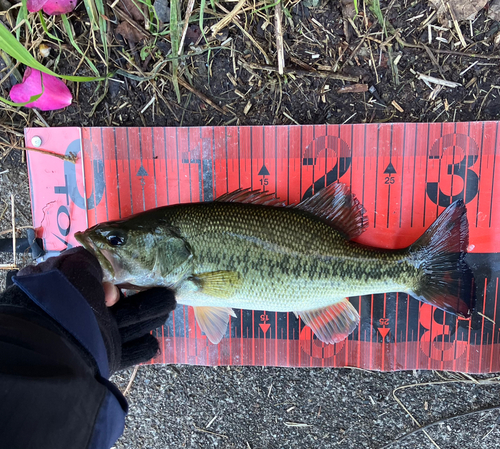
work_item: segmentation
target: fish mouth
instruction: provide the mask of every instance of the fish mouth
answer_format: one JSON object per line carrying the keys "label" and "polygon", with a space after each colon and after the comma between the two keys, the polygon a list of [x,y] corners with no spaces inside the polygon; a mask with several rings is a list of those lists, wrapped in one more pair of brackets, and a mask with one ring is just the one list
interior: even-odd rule
{"label": "fish mouth", "polygon": [[111,262],[104,254],[87,235],[83,232],[76,232],[74,236],[78,243],[82,245],[84,249],[91,253],[98,261],[103,271],[103,282],[113,282],[115,275],[115,271]]}

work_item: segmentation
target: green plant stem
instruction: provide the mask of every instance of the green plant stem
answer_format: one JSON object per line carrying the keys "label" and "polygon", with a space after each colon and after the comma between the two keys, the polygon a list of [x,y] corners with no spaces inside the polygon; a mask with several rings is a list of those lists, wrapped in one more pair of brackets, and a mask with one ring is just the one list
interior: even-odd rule
{"label": "green plant stem", "polygon": [[39,11],[38,14],[39,14],[40,22],[45,33],[48,37],[56,41],[61,42],[62,42],[62,40],[56,37],[56,36],[49,32],[46,22],[43,15],[42,11]]}
{"label": "green plant stem", "polygon": [[[170,25],[171,47],[172,54],[177,57],[180,43],[179,29],[178,16],[179,8],[179,4],[178,0],[171,0],[170,7],[171,7],[170,14]],[[179,85],[177,75],[178,77],[178,70],[179,64],[177,58],[172,59],[172,81],[174,89],[178,101],[180,104],[181,98]]]}

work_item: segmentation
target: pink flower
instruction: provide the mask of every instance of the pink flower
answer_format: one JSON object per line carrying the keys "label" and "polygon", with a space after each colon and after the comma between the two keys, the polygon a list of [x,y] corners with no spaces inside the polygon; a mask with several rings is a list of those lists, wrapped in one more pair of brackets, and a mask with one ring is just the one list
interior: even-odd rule
{"label": "pink flower", "polygon": [[53,15],[58,15],[68,13],[72,11],[76,6],[78,0],[27,0],[27,7],[28,11],[32,12],[36,12],[42,9],[46,14]]}
{"label": "pink flower", "polygon": [[[37,100],[26,105],[26,107],[31,108],[36,107],[43,111],[56,110],[64,108],[71,104],[72,100],[72,95],[70,91],[63,81],[56,77],[43,73],[43,94]],[[11,89],[10,94],[11,99],[17,103],[23,103],[29,101],[30,98],[42,92],[42,77],[40,71],[27,67],[21,84],[14,85]]]}

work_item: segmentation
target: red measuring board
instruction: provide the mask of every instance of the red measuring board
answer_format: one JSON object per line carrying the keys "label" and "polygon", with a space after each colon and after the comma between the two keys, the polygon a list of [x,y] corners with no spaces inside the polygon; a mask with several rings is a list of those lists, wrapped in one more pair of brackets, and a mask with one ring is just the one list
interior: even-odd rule
{"label": "red measuring board", "polygon": [[166,324],[155,332],[161,343],[162,353],[151,363],[179,363],[205,365],[352,366],[375,370],[432,369],[479,373],[500,371],[500,324],[497,320],[500,261],[500,239],[497,224],[500,217],[499,122],[468,123],[335,125],[174,128],[96,128],[26,129],[27,146],[35,135],[42,138],[42,149],[63,154],[76,153],[78,157],[76,164],[38,153],[28,152],[34,224],[47,249],[58,251],[75,244],[73,233],[96,223],[119,218],[162,205],[213,200],[224,193],[247,187],[274,192],[288,203],[297,202],[338,179],[348,184],[366,208],[369,221],[368,230],[357,240],[364,244],[386,248],[401,248],[413,243],[433,222],[449,203],[462,197],[467,205],[470,233],[468,262],[474,272],[478,295],[477,311],[471,320],[459,319],[400,293],[349,298],[362,317],[359,326],[345,341],[332,345],[322,344],[293,314],[268,311],[236,310],[237,318],[230,318],[230,328],[220,344],[212,345],[200,331],[190,307],[180,305]]}

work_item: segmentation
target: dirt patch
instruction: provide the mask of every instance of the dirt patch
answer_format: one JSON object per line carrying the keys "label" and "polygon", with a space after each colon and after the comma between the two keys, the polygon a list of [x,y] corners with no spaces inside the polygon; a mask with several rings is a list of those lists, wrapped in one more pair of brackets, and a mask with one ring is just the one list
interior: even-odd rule
{"label": "dirt patch", "polygon": [[[110,49],[110,71],[116,72],[107,83],[69,83],[75,97],[74,104],[62,112],[40,113],[49,126],[171,126],[339,123],[358,123],[392,121],[459,121],[496,119],[500,115],[498,57],[494,39],[500,32],[500,24],[487,18],[487,10],[483,9],[473,22],[461,22],[461,34],[466,43],[465,49],[454,27],[444,27],[438,22],[431,6],[425,2],[382,4],[384,27],[366,7],[349,22],[344,19],[340,5],[335,2],[321,2],[317,8],[306,8],[303,1],[284,4],[283,39],[285,62],[284,76],[277,73],[277,54],[273,8],[256,11],[246,5],[239,16],[208,45],[194,23],[190,26],[186,45],[179,61],[180,103],[176,97],[172,82],[171,45],[168,36],[153,35],[144,29],[144,24],[133,18],[124,23],[141,39],[124,40],[111,22],[108,45]],[[70,75],[81,62],[78,74],[91,76],[92,72],[66,44],[59,55],[52,49],[51,59],[59,57],[57,71]],[[2,121],[20,132],[24,126],[42,122],[31,112],[22,116],[13,109],[2,112]],[[86,16],[81,4],[72,17],[77,41],[83,47],[89,30],[76,22]],[[420,74],[457,83],[457,88],[445,87],[419,79]],[[205,12],[205,29],[218,22],[223,9],[217,8],[212,14]],[[358,93],[339,93],[340,89],[353,84],[366,84],[369,91]],[[93,46],[89,44],[88,51],[100,72],[106,73]],[[8,95],[9,79],[1,85],[2,96]],[[234,3],[220,5],[230,10]]]}

